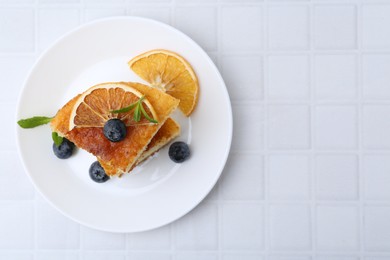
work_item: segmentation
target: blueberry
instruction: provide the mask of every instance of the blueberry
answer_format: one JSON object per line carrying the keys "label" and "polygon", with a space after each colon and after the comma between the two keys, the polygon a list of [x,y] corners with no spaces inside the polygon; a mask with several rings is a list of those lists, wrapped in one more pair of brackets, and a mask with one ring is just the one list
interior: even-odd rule
{"label": "blueberry", "polygon": [[75,145],[67,139],[65,138],[63,138],[63,140],[61,144],[57,147],[57,146],[54,142],[52,147],[53,149],[53,151],[56,156],[61,159],[66,159],[70,157],[72,155],[73,151]]}
{"label": "blueberry", "polygon": [[172,160],[177,163],[181,163],[185,161],[190,155],[190,150],[187,144],[179,141],[179,142],[173,142],[169,148],[169,156],[171,159]]}
{"label": "blueberry", "polygon": [[109,119],[105,124],[103,130],[105,137],[112,142],[118,142],[124,139],[127,133],[126,126],[120,119]]}
{"label": "blueberry", "polygon": [[92,180],[98,183],[103,183],[110,179],[111,178],[107,175],[106,174],[103,168],[98,161],[96,161],[90,166],[89,170],[89,174]]}

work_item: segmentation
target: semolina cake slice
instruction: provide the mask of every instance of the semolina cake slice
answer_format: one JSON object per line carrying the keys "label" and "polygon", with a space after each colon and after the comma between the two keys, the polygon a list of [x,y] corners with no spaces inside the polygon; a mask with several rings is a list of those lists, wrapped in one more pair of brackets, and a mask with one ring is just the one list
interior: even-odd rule
{"label": "semolina cake slice", "polygon": [[[64,107],[59,110],[51,122],[51,126],[52,130],[72,141],[76,146],[89,152],[96,156],[101,163],[107,174],[111,176],[121,174],[129,171],[135,166],[142,153],[147,149],[148,145],[172,112],[177,108],[179,101],[159,90],[139,83],[125,82],[116,82],[112,83],[105,83],[97,85],[70,100]],[[121,114],[112,114],[111,111],[125,107],[139,99],[141,95],[145,97],[145,103],[147,103],[145,110],[159,122],[155,124],[146,121],[134,122],[131,115]],[[125,139],[119,142],[111,142],[103,135],[103,128],[105,121],[109,118],[122,118],[126,124],[127,133]],[[84,125],[79,122],[84,122]]]}
{"label": "semolina cake slice", "polygon": [[[172,140],[180,134],[180,125],[176,121],[169,117],[160,128],[150,142],[133,167],[134,167],[146,160],[150,156],[157,152]],[[99,162],[106,171],[110,172],[114,171],[112,166],[108,165],[103,161],[99,160]]]}
{"label": "semolina cake slice", "polygon": [[138,164],[147,159],[147,158],[155,153],[180,134],[180,126],[176,121],[171,118],[168,118],[161,127],[153,138],[149,144],[146,149],[138,159],[137,164]]}

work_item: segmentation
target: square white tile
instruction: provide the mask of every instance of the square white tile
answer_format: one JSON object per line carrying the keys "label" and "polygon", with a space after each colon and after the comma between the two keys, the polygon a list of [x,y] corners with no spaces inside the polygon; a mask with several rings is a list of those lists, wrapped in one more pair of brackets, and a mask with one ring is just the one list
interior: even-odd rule
{"label": "square white tile", "polygon": [[46,202],[41,201],[37,203],[37,218],[36,241],[36,245],[38,249],[80,249],[80,225],[71,220],[63,215]]}
{"label": "square white tile", "polygon": [[390,23],[390,4],[379,4],[367,5],[362,5],[362,21],[361,19],[362,27],[362,43],[364,48],[390,48],[390,32],[385,24]]}
{"label": "square white tile", "polygon": [[359,260],[359,258],[358,257],[350,256],[339,256],[329,255],[326,255],[322,256],[317,256],[316,259],[319,260]]}
{"label": "square white tile", "polygon": [[38,0],[39,3],[46,4],[75,4],[80,3],[80,0]]}
{"label": "square white tile", "polygon": [[390,189],[388,188],[390,184],[390,155],[372,154],[374,155],[364,155],[362,160],[363,160],[362,172],[364,180],[364,189],[363,194],[366,199],[385,200],[390,200]]}
{"label": "square white tile", "polygon": [[318,154],[315,159],[315,163],[316,195],[317,199],[330,200],[350,200],[357,199],[358,195],[358,159],[356,155],[346,154]]}
{"label": "square white tile", "polygon": [[118,16],[122,16],[126,15],[126,9],[124,8],[87,8],[83,10],[84,12],[84,20],[86,21],[90,21],[102,18]]}
{"label": "square white tile", "polygon": [[261,200],[264,196],[264,166],[263,157],[258,154],[242,154],[232,153],[224,169],[222,177],[219,184],[219,187],[221,191],[221,198],[225,200]]}
{"label": "square white tile", "polygon": [[218,260],[218,254],[216,253],[211,253],[197,252],[193,253],[189,252],[190,253],[183,253],[185,252],[176,254],[176,256],[175,260]]}
{"label": "square white tile", "polygon": [[38,46],[40,50],[43,50],[50,46],[56,40],[65,33],[76,27],[80,24],[80,17],[79,10],[74,8],[64,8],[60,9],[48,8],[46,9],[40,9],[38,13],[38,34],[37,32],[38,40]]}
{"label": "square white tile", "polygon": [[[146,3],[147,4],[164,4],[172,2],[174,0],[128,0],[131,3],[142,4]],[[90,0],[88,1],[92,1],[94,0]],[[126,0],[122,0],[125,1],[126,1]],[[119,0],[115,0],[117,1]]]}
{"label": "square white tile", "polygon": [[212,51],[217,49],[217,9],[213,7],[195,7],[184,7],[176,8],[175,13],[175,27],[187,34],[192,38],[206,50],[208,51]]}
{"label": "square white tile", "polygon": [[362,129],[363,147],[369,149],[390,149],[390,106],[384,105],[363,105],[362,122]]}
{"label": "square white tile", "polygon": [[218,217],[218,213],[216,205],[212,204],[201,204],[190,214],[185,216],[176,222],[175,223],[175,242],[177,249],[182,250],[216,250],[218,245],[218,223],[217,219]]}
{"label": "square white tile", "polygon": [[0,52],[33,52],[35,47],[34,40],[36,36],[34,36],[35,17],[34,10],[28,8],[24,9],[14,8],[0,8]]}
{"label": "square white tile", "polygon": [[316,220],[317,230],[316,245],[319,250],[330,251],[338,251],[357,250],[359,246],[359,212],[357,207],[353,206],[343,206],[319,205],[316,210]]}
{"label": "square white tile", "polygon": [[0,259],[13,260],[34,260],[34,256],[33,253],[25,252],[8,252],[4,251],[6,252],[0,252]]}
{"label": "square white tile", "polygon": [[128,248],[132,250],[168,250],[171,246],[171,225],[167,225],[159,228],[144,232],[141,232],[132,234],[128,234]]}
{"label": "square white tile", "polygon": [[[175,0],[178,2],[176,3],[183,4],[192,4],[193,2],[193,0]],[[214,3],[218,1],[216,0],[198,0],[197,2],[210,3]]]}
{"label": "square white tile", "polygon": [[82,226],[80,232],[81,230],[81,244],[83,249],[92,250],[124,250],[126,247],[126,234],[106,232],[100,231],[86,227]]}
{"label": "square white tile", "polygon": [[310,163],[308,155],[294,155],[276,154],[268,156],[268,177],[269,181],[268,185],[269,189],[269,199],[295,200],[300,200],[309,199],[310,193]]}
{"label": "square white tile", "polygon": [[222,51],[238,51],[243,50],[250,51],[261,50],[263,45],[263,9],[259,6],[224,6],[221,11],[221,31]]}
{"label": "square white tile", "polygon": [[16,102],[21,90],[23,83],[27,76],[28,71],[30,70],[35,60],[34,55],[3,55],[5,56],[0,55],[0,71],[2,71],[2,84],[7,87],[7,91],[4,91],[0,97],[0,102],[10,102],[8,101]]}
{"label": "square white tile", "polygon": [[[83,0],[86,4],[90,5],[105,4],[125,4],[126,0]],[[145,2],[148,0],[144,0]],[[133,1],[136,2],[136,0]],[[159,0],[155,0],[157,1]]]}
{"label": "square white tile", "polygon": [[311,246],[311,225],[310,208],[306,205],[270,205],[270,217],[269,215],[270,229],[270,245],[271,249],[280,251],[287,250],[310,250]]}
{"label": "square white tile", "polygon": [[[61,260],[80,260],[79,253],[80,252],[68,251],[40,251],[35,254],[35,260],[54,260],[52,259]],[[83,258],[81,259],[85,260],[88,258]]]}
{"label": "square white tile", "polygon": [[352,54],[334,54],[328,55],[316,55],[314,58],[314,75],[315,95],[318,100],[335,100],[354,99],[357,95],[357,57]]}
{"label": "square white tile", "polygon": [[268,147],[274,149],[308,149],[310,146],[310,116],[309,107],[305,105],[270,105],[268,108],[267,124],[268,128]]}
{"label": "square white tile", "polygon": [[234,105],[234,103],[232,107],[233,111],[233,122],[234,128],[232,144],[232,151],[257,151],[261,150],[264,146],[264,115],[263,108],[259,105]]}
{"label": "square white tile", "polygon": [[82,260],[124,260],[128,259],[127,256],[127,254],[120,252],[115,251],[101,252],[87,251],[82,254]]}
{"label": "square white tile", "polygon": [[357,113],[357,109],[355,106],[343,105],[324,105],[315,107],[314,138],[314,146],[320,149],[337,149],[341,150],[346,149],[352,149],[357,147],[357,136],[358,132]]}
{"label": "square white tile", "polygon": [[268,79],[266,85],[268,96],[271,99],[307,99],[309,96],[310,79],[309,74],[309,57],[305,55],[273,55],[268,57],[267,63],[268,69]]}
{"label": "square white tile", "polygon": [[255,101],[260,101],[263,97],[263,91],[264,87],[263,80],[263,61],[262,57],[256,55],[246,56],[223,56],[221,60],[221,72],[227,86],[231,100],[238,101],[248,101],[246,100]]}
{"label": "square white tile", "polygon": [[262,205],[254,203],[247,204],[245,203],[237,203],[233,204],[222,204],[221,233],[221,246],[223,250],[260,250],[264,248],[264,210]]}
{"label": "square white tile", "polygon": [[[6,125],[11,126],[15,126],[15,127],[5,127],[2,129],[2,133],[0,136],[0,150],[5,151],[15,151],[16,149],[16,133],[15,128],[16,126],[15,124],[18,119],[15,118],[15,114],[13,113],[3,113],[2,120],[3,124]],[[16,103],[10,103],[0,102],[0,111],[16,111]]]}
{"label": "square white tile", "polygon": [[314,46],[318,49],[353,49],[357,47],[356,8],[354,5],[318,5],[314,7]]}
{"label": "square white tile", "polygon": [[0,200],[32,200],[34,197],[34,188],[31,182],[23,168],[21,164],[20,158],[16,152],[6,152],[0,151],[0,157],[2,161],[0,165],[0,172],[2,173],[0,176]]}
{"label": "square white tile", "polygon": [[270,5],[268,8],[268,12],[267,16],[268,20],[268,46],[270,49],[281,50],[298,50],[307,49],[309,46],[309,10],[308,6],[302,5]]}
{"label": "square white tile", "polygon": [[365,248],[370,251],[376,252],[383,251],[387,252],[390,251],[390,224],[388,220],[390,219],[390,206],[366,206],[364,210],[364,234]]}
{"label": "square white tile", "polygon": [[13,250],[19,250],[34,249],[34,209],[32,203],[19,202],[7,203],[0,203],[0,249]]}
{"label": "square white tile", "polygon": [[1,0],[0,2],[4,4],[16,4],[14,3],[21,4],[33,4],[34,2],[34,0]]}
{"label": "square white tile", "polygon": [[262,255],[254,253],[226,253],[224,254],[223,254],[221,259],[224,260],[243,260],[241,259],[250,260],[262,260],[264,259]]}
{"label": "square white tile", "polygon": [[[129,255],[128,259],[135,260],[172,260],[171,254],[167,253],[162,253],[144,252],[135,252],[130,254]],[[112,259],[107,259],[110,260]],[[114,260],[113,258],[112,260]]]}
{"label": "square white tile", "polygon": [[308,256],[292,255],[288,256],[284,255],[282,256],[271,256],[267,259],[272,260],[312,260],[312,258]]}
{"label": "square white tile", "polygon": [[132,8],[131,7],[130,12],[132,15],[144,17],[152,19],[168,24],[172,24],[171,20],[172,12],[171,8],[167,7],[153,7],[147,6],[145,7],[138,7]]}
{"label": "square white tile", "polygon": [[388,69],[390,65],[390,54],[367,54],[362,56],[362,76],[363,96],[365,99],[380,100],[386,100],[390,98],[390,90],[388,86],[388,83],[390,79],[390,74],[388,73]]}
{"label": "square white tile", "polygon": [[[220,2],[225,3],[259,3],[265,1],[263,0],[219,0]],[[217,0],[213,0],[211,1],[215,1]],[[205,1],[207,0],[203,0]]]}

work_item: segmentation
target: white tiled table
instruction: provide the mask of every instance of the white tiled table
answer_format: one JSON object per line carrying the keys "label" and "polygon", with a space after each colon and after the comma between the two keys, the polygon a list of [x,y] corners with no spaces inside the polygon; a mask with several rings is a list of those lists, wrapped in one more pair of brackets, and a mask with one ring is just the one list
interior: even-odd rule
{"label": "white tiled table", "polygon": [[[258,260],[390,260],[390,0],[245,0],[205,0],[201,1],[179,0],[117,0],[113,1],[73,0],[0,0],[0,106],[2,125],[0,132],[0,259],[42,259],[173,260],[235,260],[239,259]],[[150,17],[175,26],[196,40],[216,62],[226,81],[233,105],[234,119],[234,137],[229,161],[217,186],[201,205],[177,222],[153,231],[135,234],[114,234],[97,231],[84,227],[62,216],[37,194],[23,170],[16,151],[14,132],[17,97],[26,74],[39,54],[59,36],[79,25],[98,18],[117,15],[134,15]]]}

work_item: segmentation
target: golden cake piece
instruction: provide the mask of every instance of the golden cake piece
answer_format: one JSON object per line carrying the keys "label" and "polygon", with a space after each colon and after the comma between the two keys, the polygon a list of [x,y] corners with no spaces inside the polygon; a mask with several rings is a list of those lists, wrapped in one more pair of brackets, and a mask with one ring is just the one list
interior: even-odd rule
{"label": "golden cake piece", "polygon": [[138,164],[147,159],[147,158],[155,153],[180,134],[180,127],[178,123],[174,120],[172,118],[168,118],[164,123],[156,134],[152,139],[146,149],[138,159],[137,164]]}
{"label": "golden cake piece", "polygon": [[[180,127],[178,123],[171,118],[168,118],[160,128],[156,134],[152,139],[149,144],[145,150],[141,155],[133,166],[134,167],[146,160],[150,156],[157,152],[163,147],[180,134]],[[110,172],[114,171],[113,167],[107,164],[103,161],[99,159],[99,162],[105,170]]]}
{"label": "golden cake piece", "polygon": [[[107,174],[111,176],[121,174],[129,171],[134,167],[142,153],[146,150],[152,139],[173,111],[177,108],[179,101],[159,90],[139,83],[123,82],[117,82],[115,83],[105,83],[94,86],[71,100],[61,109],[57,113],[51,124],[52,130],[72,141],[76,146],[89,152],[96,156],[101,163]],[[125,139],[119,142],[111,142],[104,136],[102,128],[106,120],[111,118],[119,118],[125,122],[127,131]],[[146,104],[145,110],[149,116],[157,120],[157,124],[148,122],[145,118],[136,123],[133,119],[132,110],[128,114],[124,113],[116,114],[111,113],[112,110],[116,110],[127,106],[138,100],[141,96],[145,97],[144,103]]]}

